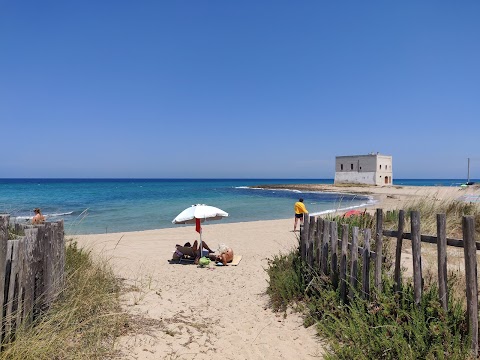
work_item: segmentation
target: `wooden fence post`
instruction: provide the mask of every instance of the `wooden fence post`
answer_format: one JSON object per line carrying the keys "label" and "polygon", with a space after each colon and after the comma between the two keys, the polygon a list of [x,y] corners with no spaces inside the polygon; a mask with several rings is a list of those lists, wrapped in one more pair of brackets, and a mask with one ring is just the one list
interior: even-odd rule
{"label": "wooden fence post", "polygon": [[317,219],[317,226],[316,224],[317,229],[315,242],[316,246],[315,245],[316,251],[316,260],[315,258],[317,268],[319,268],[320,270],[321,256],[322,241],[323,233],[323,227],[324,223],[323,219],[319,216]]}
{"label": "wooden fence post", "polygon": [[52,279],[53,281],[53,264],[52,253],[53,249],[52,242],[53,235],[54,233],[53,224],[49,222],[45,222],[44,251],[43,257],[44,267],[44,303],[48,308],[53,298]]}
{"label": "wooden fence post", "polygon": [[64,221],[63,219],[57,222],[58,226],[59,234],[59,251],[60,251],[59,255],[60,259],[59,260],[60,274],[59,283],[60,289],[63,289],[65,281],[65,250],[66,252],[65,246],[64,225]]}
{"label": "wooden fence post", "polygon": [[472,352],[475,358],[477,357],[478,353],[478,295],[477,272],[476,246],[475,241],[475,220],[474,216],[464,216],[462,225],[463,229],[464,249],[465,262],[466,284],[467,310],[469,333],[471,337],[471,342]]}
{"label": "wooden fence post", "polygon": [[383,235],[383,209],[376,209],[376,231],[375,242],[376,240],[375,249],[376,256],[375,261],[375,286],[378,293],[381,293],[382,289],[382,279],[381,281],[382,273],[382,257]]}
{"label": "wooden fence post", "polygon": [[400,210],[399,213],[398,228],[398,232],[396,246],[396,250],[395,267],[394,271],[395,291],[397,293],[401,291],[401,256],[403,236],[405,220],[405,215],[404,210]]}
{"label": "wooden fence post", "polygon": [[351,259],[351,266],[350,277],[349,298],[353,299],[357,290],[358,286],[358,231],[358,227],[352,227],[352,236]]}
{"label": "wooden fence post", "polygon": [[346,302],[346,293],[347,271],[347,264],[348,242],[348,224],[342,224],[342,243],[341,248],[340,271],[340,295],[341,301]]}
{"label": "wooden fence post", "polygon": [[438,270],[438,276],[439,298],[440,303],[443,309],[446,311],[448,310],[448,299],[447,276],[447,254],[446,249],[447,245],[446,236],[446,214],[437,214],[437,248]]}
{"label": "wooden fence post", "polygon": [[18,275],[18,297],[17,295],[18,301],[16,320],[17,328],[23,322],[24,312],[24,301],[25,267],[25,256],[26,250],[25,246],[26,242],[25,235],[20,239],[19,246],[19,261],[20,267]]}
{"label": "wooden fence post", "polygon": [[300,224],[299,230],[300,232],[299,236],[300,242],[300,250],[301,260],[304,261],[306,260],[306,248],[305,233],[305,229],[303,224]]}
{"label": "wooden fence post", "polygon": [[338,245],[338,227],[336,221],[330,222],[331,244],[331,254],[330,271],[330,275],[332,284],[335,289],[338,287],[338,251],[337,253]]}
{"label": "wooden fence post", "polygon": [[[9,215],[0,215],[0,279],[5,279],[5,270],[7,250],[8,232],[9,219]],[[0,283],[0,326],[4,323],[3,314],[5,291],[5,284],[3,280]],[[0,330],[0,342],[2,341],[1,334]]]}
{"label": "wooden fence post", "polygon": [[17,300],[14,295],[18,295],[18,278],[20,266],[19,259],[19,244],[20,240],[11,240],[8,242],[7,257],[7,261],[9,264],[7,268],[8,273],[5,279],[6,286],[5,291],[7,292],[6,297],[5,326],[4,328],[5,332],[4,340],[11,341],[13,337],[13,333],[15,329],[15,323],[16,317],[15,311],[18,304]]}
{"label": "wooden fence post", "polygon": [[309,229],[308,244],[308,248],[307,257],[309,266],[313,268],[315,255],[314,250],[314,240],[315,236],[316,220],[314,216],[311,216],[306,220],[309,221]]}
{"label": "wooden fence post", "polygon": [[370,275],[369,277],[370,271],[370,247],[371,229],[364,229],[364,243],[363,256],[362,279],[363,284],[362,289],[362,295],[364,299],[370,299]]}
{"label": "wooden fence post", "polygon": [[46,234],[45,225],[36,225],[37,231],[37,238],[33,248],[34,268],[35,279],[34,288],[34,297],[35,301],[33,307],[34,305],[33,316],[34,320],[39,316],[42,309],[45,303],[46,294],[45,293],[46,289],[45,282],[45,266],[44,261],[45,245],[46,241],[45,238]]}
{"label": "wooden fence post", "polygon": [[24,318],[29,324],[33,319],[34,290],[35,284],[34,261],[33,254],[38,231],[37,228],[26,228],[25,231],[25,252],[24,275]]}
{"label": "wooden fence post", "polygon": [[417,211],[411,211],[411,228],[413,264],[414,295],[416,305],[420,304],[422,295],[422,280],[421,255],[421,241],[420,218],[420,213]]}
{"label": "wooden fence post", "polygon": [[321,272],[325,275],[329,274],[328,273],[328,247],[330,236],[330,221],[324,220],[323,235],[322,249],[321,256]]}
{"label": "wooden fence post", "polygon": [[24,236],[24,225],[17,223],[15,223],[14,228],[14,232],[15,234],[20,236]]}

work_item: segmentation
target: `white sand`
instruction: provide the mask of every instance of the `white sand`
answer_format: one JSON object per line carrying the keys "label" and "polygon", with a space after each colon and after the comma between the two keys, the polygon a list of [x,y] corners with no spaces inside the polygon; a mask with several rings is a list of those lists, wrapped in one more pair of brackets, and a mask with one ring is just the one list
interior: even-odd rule
{"label": "white sand", "polygon": [[132,288],[124,297],[124,309],[144,323],[137,331],[121,337],[117,347],[127,359],[308,359],[321,358],[322,346],[313,327],[303,328],[301,316],[290,312],[285,319],[283,313],[273,313],[268,307],[268,297],[265,293],[267,286],[267,259],[280,252],[288,253],[297,243],[292,220],[283,220],[222,224],[220,220],[203,226],[203,239],[214,249],[222,241],[244,257],[238,266],[200,268],[193,264],[183,265],[168,263],[175,246],[199,238],[193,226],[181,226],[177,228],[137,232],[76,236],[80,244],[93,248],[95,253],[109,258],[119,276],[123,277]]}
{"label": "white sand", "polygon": [[[176,228],[137,232],[76,236],[80,244],[94,249],[94,253],[109,258],[117,274],[126,279],[129,290],[123,298],[125,310],[133,316],[134,331],[120,338],[117,347],[124,359],[302,359],[322,358],[322,344],[316,335],[314,327],[303,328],[301,316],[290,312],[286,318],[281,314],[273,313],[268,307],[268,297],[265,293],[267,287],[266,260],[276,254],[289,252],[297,244],[296,235],[292,231],[294,218],[287,220],[263,221],[243,223],[224,224],[220,221],[204,225],[204,240],[214,249],[221,243],[226,243],[244,258],[238,266],[199,268],[194,265],[172,265],[167,262],[171,257],[175,245],[198,239],[194,226],[180,226]],[[385,210],[404,207],[419,197],[427,197],[433,201],[454,198],[467,194],[480,195],[479,187],[466,189],[438,187],[363,187],[340,188],[330,185],[308,186],[308,190],[337,191],[372,194],[379,202],[370,208],[381,207]],[[408,254],[403,258],[408,262]]]}

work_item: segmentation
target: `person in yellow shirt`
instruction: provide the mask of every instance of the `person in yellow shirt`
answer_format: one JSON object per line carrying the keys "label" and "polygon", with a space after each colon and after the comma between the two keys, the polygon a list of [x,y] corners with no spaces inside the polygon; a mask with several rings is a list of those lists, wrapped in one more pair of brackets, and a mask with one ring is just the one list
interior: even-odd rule
{"label": "person in yellow shirt", "polygon": [[294,230],[293,229],[294,233],[296,230],[297,224],[300,219],[300,224],[303,224],[304,216],[304,214],[308,214],[308,212],[303,202],[304,201],[303,198],[300,198],[298,202],[295,203],[294,208],[295,213]]}

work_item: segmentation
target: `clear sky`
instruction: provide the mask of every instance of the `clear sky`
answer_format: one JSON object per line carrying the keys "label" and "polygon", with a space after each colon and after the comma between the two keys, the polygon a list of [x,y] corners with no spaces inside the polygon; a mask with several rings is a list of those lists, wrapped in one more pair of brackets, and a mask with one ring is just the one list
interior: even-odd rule
{"label": "clear sky", "polygon": [[478,0],[342,1],[259,1],[255,0],[97,1],[0,1],[0,139],[1,151],[0,177],[76,177],[333,178],[335,156],[378,152],[393,156],[394,178],[466,178],[468,157],[472,157],[471,178],[480,178],[480,4]]}

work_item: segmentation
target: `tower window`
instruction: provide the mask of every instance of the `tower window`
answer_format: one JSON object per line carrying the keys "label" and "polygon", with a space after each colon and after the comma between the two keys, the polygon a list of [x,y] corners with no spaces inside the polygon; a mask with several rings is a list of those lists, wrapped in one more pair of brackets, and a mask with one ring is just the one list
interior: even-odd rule
{"label": "tower window", "polygon": [[343,164],[340,164],[340,167],[342,171],[343,169]]}
{"label": "tower window", "polygon": [[353,164],[351,164],[351,170],[353,170]]}

